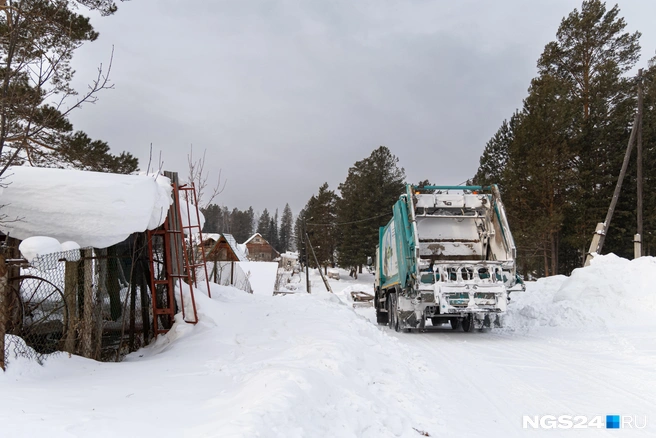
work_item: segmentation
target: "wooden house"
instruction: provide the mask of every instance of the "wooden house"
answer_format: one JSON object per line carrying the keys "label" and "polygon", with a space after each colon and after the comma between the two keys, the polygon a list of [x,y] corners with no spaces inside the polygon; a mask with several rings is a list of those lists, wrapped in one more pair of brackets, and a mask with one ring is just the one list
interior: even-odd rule
{"label": "wooden house", "polygon": [[247,261],[248,259],[234,238],[231,234],[206,234],[203,242],[202,247],[205,252],[205,257],[207,261],[228,261],[232,262]]}
{"label": "wooden house", "polygon": [[273,261],[280,256],[279,252],[271,246],[269,242],[258,233],[256,233],[248,239],[245,243],[248,250],[248,258],[252,261],[266,261],[268,262]]}

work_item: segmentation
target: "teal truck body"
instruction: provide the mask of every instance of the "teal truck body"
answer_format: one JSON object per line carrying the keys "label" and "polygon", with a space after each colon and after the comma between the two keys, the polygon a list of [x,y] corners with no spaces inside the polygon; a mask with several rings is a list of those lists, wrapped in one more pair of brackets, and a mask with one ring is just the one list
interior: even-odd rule
{"label": "teal truck body", "polygon": [[408,184],[406,191],[393,206],[393,216],[389,223],[379,231],[379,244],[376,250],[375,305],[378,324],[386,324],[398,331],[404,329],[424,329],[428,320],[434,326],[450,323],[453,330],[461,327],[465,330],[501,325],[500,315],[506,310],[510,292],[524,290],[524,285],[516,271],[516,249],[497,186],[432,186],[416,187]]}

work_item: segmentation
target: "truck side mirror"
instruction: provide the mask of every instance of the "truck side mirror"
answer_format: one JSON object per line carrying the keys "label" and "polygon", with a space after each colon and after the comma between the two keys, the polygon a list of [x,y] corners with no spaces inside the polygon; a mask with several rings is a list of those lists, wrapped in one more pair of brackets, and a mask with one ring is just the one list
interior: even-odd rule
{"label": "truck side mirror", "polygon": [[368,256],[367,259],[367,265],[370,266],[373,264],[373,261],[371,256]]}

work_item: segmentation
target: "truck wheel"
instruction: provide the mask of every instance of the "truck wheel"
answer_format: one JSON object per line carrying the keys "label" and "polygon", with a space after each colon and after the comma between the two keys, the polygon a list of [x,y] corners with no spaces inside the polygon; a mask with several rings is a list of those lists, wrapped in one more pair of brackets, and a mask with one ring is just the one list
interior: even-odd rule
{"label": "truck wheel", "polygon": [[469,315],[464,318],[463,318],[462,322],[463,330],[466,332],[471,332],[474,326],[473,319],[472,315]]}
{"label": "truck wheel", "polygon": [[457,330],[460,326],[460,320],[457,318],[451,318],[449,321],[451,325],[451,329],[453,330]]}
{"label": "truck wheel", "polygon": [[383,313],[378,309],[377,308],[376,313],[377,324],[382,325],[386,325],[388,324],[389,316],[387,313]]}
{"label": "truck wheel", "polygon": [[441,325],[443,321],[441,318],[435,317],[431,317],[431,320],[432,326],[437,326]]}

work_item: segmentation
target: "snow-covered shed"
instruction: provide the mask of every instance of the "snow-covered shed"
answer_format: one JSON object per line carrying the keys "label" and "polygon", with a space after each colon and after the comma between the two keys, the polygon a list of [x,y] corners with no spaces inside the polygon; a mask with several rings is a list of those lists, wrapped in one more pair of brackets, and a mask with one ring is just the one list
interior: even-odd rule
{"label": "snow-covered shed", "polygon": [[83,247],[106,248],[123,241],[133,233],[156,229],[165,221],[172,200],[170,180],[162,175],[153,176],[141,175],[125,175],[75,170],[25,167],[11,167],[4,173],[0,193],[0,213],[4,218],[0,224],[0,230],[11,237],[22,240],[35,236],[47,236],[62,242],[73,241]]}
{"label": "snow-covered shed", "polygon": [[[0,192],[0,230],[8,236],[10,245],[5,247],[1,264],[5,268],[7,286],[2,304],[9,318],[2,326],[1,340],[7,333],[16,353],[32,357],[61,350],[95,359],[116,360],[126,349],[133,352],[172,325],[175,303],[172,284],[154,289],[150,280],[172,270],[161,268],[167,264],[163,249],[149,252],[149,248],[164,248],[165,229],[159,226],[170,220],[173,187],[170,179],[162,175],[124,175],[64,169],[9,167],[3,176]],[[163,241],[158,246],[149,244],[156,239]],[[145,231],[154,230],[150,239]],[[22,241],[17,249],[15,240]],[[21,314],[20,309],[30,309]]]}

